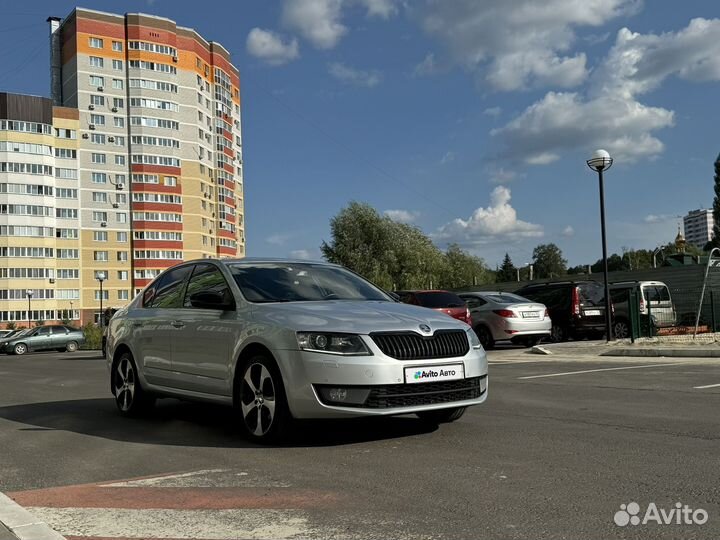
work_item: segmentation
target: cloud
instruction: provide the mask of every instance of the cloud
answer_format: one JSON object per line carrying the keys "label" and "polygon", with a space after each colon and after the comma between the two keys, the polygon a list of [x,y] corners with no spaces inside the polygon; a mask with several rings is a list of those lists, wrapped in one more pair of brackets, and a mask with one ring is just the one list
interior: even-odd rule
{"label": "cloud", "polygon": [[568,226],[564,228],[562,232],[562,235],[566,237],[572,237],[575,233],[574,229],[572,226]]}
{"label": "cloud", "polygon": [[360,0],[360,3],[366,7],[368,16],[378,16],[384,19],[387,19],[398,12],[397,4],[396,0]]}
{"label": "cloud", "polygon": [[470,217],[466,220],[458,218],[440,227],[433,237],[438,240],[469,246],[474,246],[503,241],[543,237],[543,226],[523,221],[518,219],[516,210],[510,205],[511,192],[507,187],[499,186],[492,191],[490,206],[476,209]]}
{"label": "cloud", "polygon": [[499,116],[500,115],[502,111],[501,107],[498,106],[494,107],[486,108],[483,112],[483,114],[488,116],[495,117]]}
{"label": "cloud", "polygon": [[664,144],[654,133],[673,126],[675,122],[674,111],[663,108],[645,105],[638,100],[640,96],[658,88],[668,78],[673,76],[690,81],[720,81],[720,19],[698,19],[691,20],[688,26],[678,31],[661,34],[638,34],[624,28],[618,31],[615,43],[606,57],[594,72],[585,93],[569,92],[550,92],[503,127],[492,131],[501,144],[503,157],[522,160],[530,164],[545,164],[566,150],[581,149],[588,151],[599,147],[606,148],[618,161],[630,161],[657,156],[664,150]]}
{"label": "cloud", "polygon": [[428,53],[422,61],[415,66],[413,73],[413,75],[417,77],[422,76],[426,76],[431,75],[437,72],[437,68],[434,53]]}
{"label": "cloud", "polygon": [[304,38],[311,42],[317,49],[332,49],[348,30],[340,21],[341,17],[342,0],[286,0],[283,6],[281,19],[284,26],[299,33]]}
{"label": "cloud", "polygon": [[639,8],[640,0],[549,0],[542,2],[535,0],[456,0],[452,2],[428,1],[420,16],[422,25],[426,32],[445,45],[453,63],[464,67],[496,89],[504,91],[533,87],[551,86],[565,88],[576,86],[587,78],[586,57],[583,53],[569,52],[576,39],[575,29],[579,27],[599,27],[615,18]]}
{"label": "cloud", "polygon": [[643,219],[644,223],[651,224],[666,222],[676,219],[678,216],[664,214],[658,215],[653,214],[649,214]]}
{"label": "cloud", "polygon": [[396,222],[410,224],[415,222],[419,216],[419,212],[416,212],[404,210],[386,210],[382,213],[391,219]]}
{"label": "cloud", "polygon": [[293,234],[283,233],[276,233],[266,238],[265,241],[270,244],[280,246],[285,244],[289,240],[293,237]]}
{"label": "cloud", "polygon": [[310,260],[315,258],[311,251],[306,249],[301,249],[299,250],[294,250],[290,252],[289,257],[295,259]]}
{"label": "cloud", "polygon": [[590,45],[597,45],[606,41],[610,36],[610,31],[602,34],[589,34],[583,37],[583,40]]}
{"label": "cloud", "polygon": [[253,28],[249,33],[247,38],[246,45],[248,53],[262,60],[271,65],[281,65],[286,63],[299,57],[299,51],[298,42],[295,38],[290,41],[283,41],[280,35],[274,32],[257,28]]}
{"label": "cloud", "polygon": [[493,171],[491,175],[490,182],[494,184],[506,184],[512,182],[521,176],[517,172],[500,168],[500,169]]}
{"label": "cloud", "polygon": [[333,62],[328,65],[328,70],[331,75],[342,82],[358,86],[373,87],[377,85],[381,80],[381,76],[379,72],[375,70],[366,71],[352,68],[340,62]]}
{"label": "cloud", "polygon": [[447,151],[443,156],[440,161],[441,164],[446,164],[455,160],[456,156],[456,153],[452,151]]}

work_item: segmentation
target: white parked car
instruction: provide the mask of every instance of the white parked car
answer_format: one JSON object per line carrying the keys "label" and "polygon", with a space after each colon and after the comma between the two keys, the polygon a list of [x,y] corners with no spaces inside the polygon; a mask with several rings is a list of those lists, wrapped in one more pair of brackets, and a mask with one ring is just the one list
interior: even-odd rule
{"label": "white parked car", "polygon": [[475,333],[465,324],[433,310],[400,303],[354,273],[336,265],[303,261],[265,260],[202,260],[187,262],[166,270],[126,307],[118,311],[108,325],[107,356],[111,386],[119,410],[126,415],[138,414],[159,396],[203,400],[236,406],[239,422],[253,440],[273,440],[280,436],[292,418],[343,418],[365,416],[413,414],[433,423],[455,421],[470,406],[480,404],[487,398],[487,357]]}
{"label": "white parked car", "polygon": [[509,340],[517,344],[522,344],[529,347],[536,345],[544,338],[549,337],[552,325],[546,306],[511,293],[510,292],[477,292],[459,293],[460,298],[466,301],[472,320],[472,326],[485,349],[491,349],[496,342]]}

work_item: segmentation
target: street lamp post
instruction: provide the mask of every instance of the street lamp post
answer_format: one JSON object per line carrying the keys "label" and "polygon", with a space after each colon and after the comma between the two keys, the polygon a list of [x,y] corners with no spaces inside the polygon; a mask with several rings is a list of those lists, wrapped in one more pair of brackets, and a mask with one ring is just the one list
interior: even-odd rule
{"label": "street lamp post", "polygon": [[73,319],[73,305],[74,303],[71,299],[70,301],[70,314],[68,318],[71,322]]}
{"label": "street lamp post", "polygon": [[613,165],[613,160],[607,151],[600,149],[595,151],[587,163],[590,168],[598,173],[599,177],[599,188],[600,206],[601,228],[602,244],[603,266],[605,308],[606,330],[606,338],[608,342],[612,339],[610,297],[609,293],[607,252],[606,241],[605,211],[604,198],[604,189],[603,172],[609,169]]}
{"label": "street lamp post", "polygon": [[31,299],[33,295],[33,290],[27,288],[26,293],[28,300],[28,328],[31,328]]}
{"label": "street lamp post", "polygon": [[103,283],[106,278],[105,273],[101,272],[97,274],[96,278],[99,282],[100,288],[100,313],[99,317],[101,330],[104,326],[103,307]]}

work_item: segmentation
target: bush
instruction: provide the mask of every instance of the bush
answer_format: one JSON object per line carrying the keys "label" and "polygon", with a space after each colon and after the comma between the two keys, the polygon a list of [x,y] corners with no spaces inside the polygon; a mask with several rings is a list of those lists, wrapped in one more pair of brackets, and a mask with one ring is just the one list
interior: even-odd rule
{"label": "bush", "polygon": [[17,327],[16,323],[13,321],[11,321],[6,324],[6,329],[11,330],[15,330]]}
{"label": "bush", "polygon": [[92,322],[88,322],[82,329],[85,339],[85,344],[81,346],[82,349],[95,350],[100,350],[102,341],[102,332],[99,326]]}

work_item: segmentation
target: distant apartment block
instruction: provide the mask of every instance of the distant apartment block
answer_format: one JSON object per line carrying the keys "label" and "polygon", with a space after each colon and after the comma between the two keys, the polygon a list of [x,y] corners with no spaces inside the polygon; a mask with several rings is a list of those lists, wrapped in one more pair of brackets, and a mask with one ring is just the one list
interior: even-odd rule
{"label": "distant apartment block", "polygon": [[101,297],[98,277],[103,274],[102,307],[121,307],[164,269],[185,259],[243,256],[245,252],[242,150],[239,75],[225,48],[170,20],[142,14],[118,15],[77,8],[65,20],[50,17],[51,99],[0,93],[0,300],[13,301],[0,307],[0,323],[27,323],[29,298],[31,320],[58,320],[66,317],[81,323],[98,319]]}
{"label": "distant apartment block", "polygon": [[712,239],[712,235],[714,223],[712,209],[700,209],[691,211],[683,218],[685,239],[689,243],[702,248],[706,243]]}

